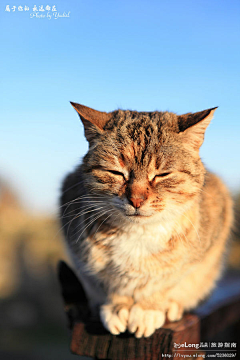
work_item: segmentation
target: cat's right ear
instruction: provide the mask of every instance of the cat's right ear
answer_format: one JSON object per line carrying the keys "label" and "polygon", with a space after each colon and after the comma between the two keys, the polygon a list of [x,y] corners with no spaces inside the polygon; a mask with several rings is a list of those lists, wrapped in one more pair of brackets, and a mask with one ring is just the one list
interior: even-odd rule
{"label": "cat's right ear", "polygon": [[98,134],[103,133],[105,124],[109,121],[111,117],[110,113],[101,112],[77,103],[71,102],[70,101],[71,104],[78,113],[84,126],[85,136],[89,143],[93,142],[92,141]]}
{"label": "cat's right ear", "polygon": [[204,135],[207,127],[212,119],[215,111],[217,107],[213,108],[194,113],[190,113],[178,116],[178,122],[180,133],[179,135],[182,137],[182,141],[184,141],[187,145],[196,150],[198,150],[202,144],[204,139]]}

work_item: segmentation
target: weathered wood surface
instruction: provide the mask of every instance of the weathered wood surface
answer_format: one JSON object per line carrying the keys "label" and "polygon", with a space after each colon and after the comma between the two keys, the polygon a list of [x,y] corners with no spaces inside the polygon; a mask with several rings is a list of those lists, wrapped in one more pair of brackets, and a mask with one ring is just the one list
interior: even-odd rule
{"label": "weathered wood surface", "polygon": [[183,355],[185,349],[187,355],[196,354],[196,350],[187,348],[176,349],[173,344],[198,344],[202,341],[210,341],[212,337],[222,330],[240,321],[240,274],[227,276],[219,285],[219,288],[207,302],[198,308],[195,314],[185,314],[183,318],[179,321],[174,323],[167,323],[160,329],[155,332],[151,337],[147,338],[136,339],[133,335],[127,332],[118,336],[114,336],[104,329],[100,321],[92,318],[88,306],[87,300],[83,289],[77,278],[73,272],[64,262],[60,262],[59,267],[59,277],[67,316],[69,320],[69,326],[72,332],[71,339],[71,351],[75,354],[91,357],[97,359],[132,360],[154,360],[166,358],[166,354],[170,355],[179,354]]}

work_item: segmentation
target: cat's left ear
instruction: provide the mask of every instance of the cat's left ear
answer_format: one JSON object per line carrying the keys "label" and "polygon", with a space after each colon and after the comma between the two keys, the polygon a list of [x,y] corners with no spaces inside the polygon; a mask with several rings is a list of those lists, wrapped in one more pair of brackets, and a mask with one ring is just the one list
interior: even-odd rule
{"label": "cat's left ear", "polygon": [[78,113],[81,119],[84,126],[85,135],[86,139],[90,142],[95,138],[97,134],[102,133],[105,125],[110,119],[111,117],[111,113],[101,112],[77,103],[71,102],[70,101],[71,104]]}
{"label": "cat's left ear", "polygon": [[182,138],[183,141],[191,146],[195,149],[198,150],[202,144],[204,139],[204,135],[207,127],[212,119],[215,111],[217,107],[213,108],[202,111],[195,113],[190,113],[178,116],[179,134]]}

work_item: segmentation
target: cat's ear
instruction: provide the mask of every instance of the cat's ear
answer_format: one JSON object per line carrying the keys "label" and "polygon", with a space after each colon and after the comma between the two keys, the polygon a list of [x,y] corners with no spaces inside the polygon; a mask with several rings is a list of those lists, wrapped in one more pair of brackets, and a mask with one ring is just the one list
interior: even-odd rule
{"label": "cat's ear", "polygon": [[179,136],[181,136],[183,141],[188,144],[195,149],[199,149],[203,142],[204,138],[205,131],[207,127],[212,119],[215,111],[217,107],[213,108],[194,113],[190,113],[178,116],[178,120],[179,130],[180,131]]}
{"label": "cat's ear", "polygon": [[85,134],[86,139],[90,142],[93,140],[96,135],[103,132],[104,125],[109,121],[111,117],[110,113],[101,112],[77,103],[71,102],[70,101],[71,104],[78,113],[81,119],[84,126]]}

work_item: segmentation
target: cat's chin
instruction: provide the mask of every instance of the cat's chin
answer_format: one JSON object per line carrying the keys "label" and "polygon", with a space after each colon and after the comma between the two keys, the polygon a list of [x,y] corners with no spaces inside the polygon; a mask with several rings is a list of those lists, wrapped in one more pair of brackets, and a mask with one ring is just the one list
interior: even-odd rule
{"label": "cat's chin", "polygon": [[132,223],[140,224],[144,224],[150,222],[151,222],[151,221],[153,217],[154,216],[148,215],[150,216],[142,215],[126,215],[127,220],[131,222]]}

